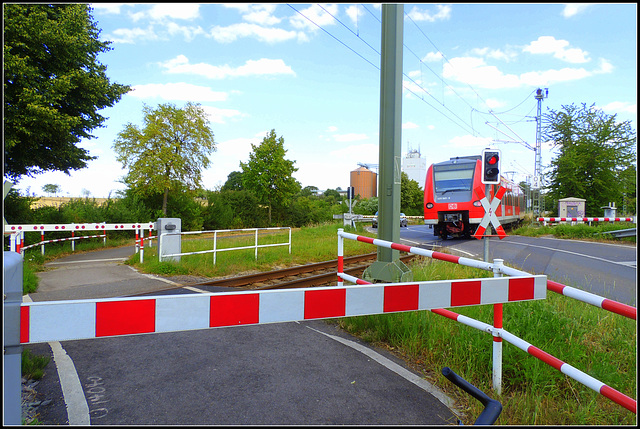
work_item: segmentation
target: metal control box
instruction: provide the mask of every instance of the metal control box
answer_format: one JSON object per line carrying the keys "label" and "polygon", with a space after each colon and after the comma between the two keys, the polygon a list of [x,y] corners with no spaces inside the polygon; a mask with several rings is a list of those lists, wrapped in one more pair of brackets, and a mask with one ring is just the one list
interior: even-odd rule
{"label": "metal control box", "polygon": [[158,218],[157,223],[157,230],[159,247],[158,251],[160,256],[160,261],[180,261],[180,256],[167,256],[170,255],[175,255],[181,253],[181,226],[181,218]]}

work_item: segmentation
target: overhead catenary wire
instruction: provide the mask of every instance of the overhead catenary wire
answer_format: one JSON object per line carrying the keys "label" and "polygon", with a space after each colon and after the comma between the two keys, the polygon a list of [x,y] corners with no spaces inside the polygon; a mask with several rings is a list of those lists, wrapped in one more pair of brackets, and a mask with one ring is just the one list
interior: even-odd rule
{"label": "overhead catenary wire", "polygon": [[[405,85],[402,85],[406,90],[414,95],[420,100],[438,112],[446,118],[465,131],[475,135],[475,133],[472,126],[468,124],[454,112],[446,106],[441,106],[457,118],[460,122],[456,121],[436,107],[431,104],[413,90]],[[290,4],[286,4],[292,9],[332,38],[351,51],[378,70],[380,70],[379,66],[374,64],[338,37],[334,35]],[[364,43],[378,55],[382,54],[372,46],[349,28],[337,18],[326,10],[326,9],[319,5],[320,9],[321,8],[335,20],[350,31],[354,35]],[[426,89],[405,73],[402,74],[417,87],[440,104],[436,98]],[[364,8],[371,13],[366,7]],[[379,22],[381,21],[376,17]]]}

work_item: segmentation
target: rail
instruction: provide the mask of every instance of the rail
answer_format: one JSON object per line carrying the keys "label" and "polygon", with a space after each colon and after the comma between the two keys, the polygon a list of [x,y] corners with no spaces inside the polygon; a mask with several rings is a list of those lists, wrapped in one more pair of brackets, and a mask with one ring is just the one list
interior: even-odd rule
{"label": "rail", "polygon": [[[637,404],[635,400],[614,389],[519,338],[505,330],[502,325],[502,304],[494,304],[494,322],[493,326],[445,309],[431,309],[430,311],[469,326],[491,334],[494,340],[493,355],[493,386],[497,393],[501,393],[502,350],[501,345],[503,339],[591,389],[633,412],[637,413]],[[369,243],[375,245],[455,263],[493,271],[495,277],[504,274],[511,276],[531,275],[525,272],[504,266],[501,260],[496,259],[493,264],[445,254],[424,249],[347,233],[339,228],[338,233],[338,276],[343,279],[359,285],[367,285],[372,283],[342,273],[342,268],[340,261],[343,251],[343,238]],[[561,294],[599,307],[635,319],[636,309],[632,307],[563,285],[547,280],[547,289]]]}
{"label": "rail", "polygon": [[[260,228],[238,229],[218,230],[163,233],[159,235],[158,250],[159,261],[162,262],[163,255],[166,258],[170,257],[200,254],[213,253],[213,264],[216,265],[217,253],[227,251],[249,249],[255,249],[255,259],[257,260],[259,248],[282,246],[287,246],[291,255],[291,227],[273,227],[271,228]],[[163,237],[175,235],[209,234],[214,233],[213,242],[213,249],[209,250],[170,254],[163,254],[162,249],[163,241]],[[255,232],[255,241],[253,246],[246,246],[226,248],[221,249],[217,248],[218,240],[218,233],[237,232]],[[288,230],[288,242],[284,243],[266,244],[258,244],[259,231],[271,231],[273,230]]]}

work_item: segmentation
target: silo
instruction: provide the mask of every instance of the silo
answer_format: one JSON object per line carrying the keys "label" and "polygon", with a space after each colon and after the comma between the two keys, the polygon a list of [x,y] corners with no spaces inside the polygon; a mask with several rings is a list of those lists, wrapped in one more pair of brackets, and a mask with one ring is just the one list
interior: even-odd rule
{"label": "silo", "polygon": [[377,174],[365,167],[359,167],[359,168],[350,172],[350,186],[354,188],[355,195],[360,195],[361,198],[366,198],[377,197]]}

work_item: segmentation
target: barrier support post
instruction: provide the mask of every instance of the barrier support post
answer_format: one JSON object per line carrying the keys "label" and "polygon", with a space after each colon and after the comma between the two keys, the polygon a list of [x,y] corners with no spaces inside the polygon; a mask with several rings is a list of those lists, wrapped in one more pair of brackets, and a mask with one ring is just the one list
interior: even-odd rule
{"label": "barrier support post", "polygon": [[213,251],[213,261],[214,267],[216,264],[217,245],[217,231],[218,230],[214,231],[214,241],[213,246],[214,244]]}
{"label": "barrier support post", "polygon": [[22,258],[19,254],[9,251],[4,251],[3,274],[4,279],[3,286],[3,409],[3,425],[21,425],[22,412],[21,407],[21,359],[22,347],[20,343],[20,305],[22,301],[23,263]]}
{"label": "barrier support post", "polygon": [[[43,257],[45,254],[45,247],[44,243],[42,243],[40,247],[41,247],[41,253]],[[44,241],[44,231],[41,231],[41,242],[45,242]]]}
{"label": "barrier support post", "polygon": [[289,254],[291,254],[291,250],[292,236],[292,231],[290,226],[289,229]]}
{"label": "barrier support post", "polygon": [[141,228],[140,231],[140,263],[142,264],[144,261],[144,228]]}
{"label": "barrier support post", "polygon": [[[344,274],[344,263],[343,248],[343,244],[344,240],[341,234],[343,233],[344,229],[340,228],[338,230],[338,274]],[[337,286],[343,286],[343,282],[342,277],[338,276],[338,281]]]}
{"label": "barrier support post", "polygon": [[72,252],[75,252],[75,240],[72,239],[75,237],[75,231],[72,230],[71,235],[72,238],[71,242]]}
{"label": "barrier support post", "polygon": [[258,230],[256,227],[255,236],[255,259],[257,262],[258,256]]}
{"label": "barrier support post", "polygon": [[[503,303],[493,305],[494,315],[494,320],[493,325],[494,329],[493,336],[493,369],[492,378],[494,391],[499,395],[501,394],[502,368],[502,338],[498,336],[496,331],[503,329]],[[501,271],[503,264],[503,259],[494,259],[493,267],[494,277],[502,277]]]}

